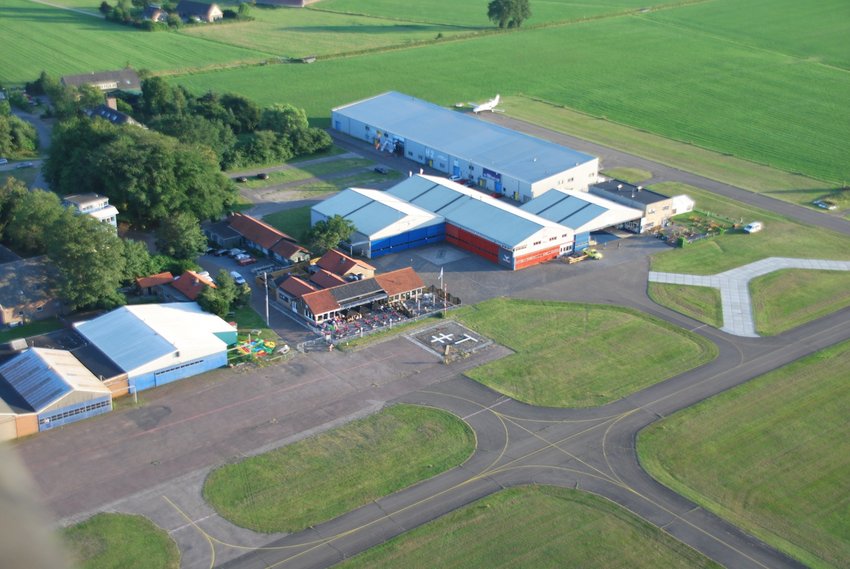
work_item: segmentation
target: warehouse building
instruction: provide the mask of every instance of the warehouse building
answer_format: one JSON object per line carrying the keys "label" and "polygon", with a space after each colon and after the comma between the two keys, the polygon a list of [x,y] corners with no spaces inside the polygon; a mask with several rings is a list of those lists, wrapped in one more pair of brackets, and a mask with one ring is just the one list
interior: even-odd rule
{"label": "warehouse building", "polygon": [[236,329],[217,316],[204,312],[195,302],[138,305],[122,307],[89,321],[75,324],[77,332],[102,352],[127,375],[128,386],[131,391],[139,391],[159,386],[227,365],[227,346],[236,342]]}
{"label": "warehouse building", "polygon": [[445,239],[445,221],[442,217],[382,191],[351,188],[321,202],[311,209],[311,226],[339,214],[353,223],[356,230],[350,239],[350,252],[370,258],[374,258],[439,241]]}
{"label": "warehouse building", "polygon": [[634,233],[642,233],[656,229],[663,228],[673,216],[691,211],[694,206],[694,201],[685,195],[669,197],[647,189],[639,185],[633,185],[621,180],[611,179],[591,185],[589,189],[589,193],[634,209],[639,209],[642,213],[640,218],[623,224],[623,228]]}
{"label": "warehouse building", "polygon": [[592,232],[620,226],[640,219],[645,215],[642,210],[624,206],[590,193],[555,189],[521,206],[523,210],[534,214],[569,228],[574,232],[574,251],[581,251],[589,246]]}
{"label": "warehouse building", "polygon": [[41,348],[29,348],[13,357],[0,366],[0,441],[9,440],[47,430],[107,412],[112,409],[112,392],[69,351]]}
{"label": "warehouse building", "polygon": [[584,190],[598,178],[598,158],[481,120],[471,115],[450,110],[398,92],[388,92],[374,97],[332,109],[332,126],[335,130],[368,142],[377,148],[400,155],[443,172],[455,179],[469,180],[481,188],[524,202],[534,198],[553,188]]}

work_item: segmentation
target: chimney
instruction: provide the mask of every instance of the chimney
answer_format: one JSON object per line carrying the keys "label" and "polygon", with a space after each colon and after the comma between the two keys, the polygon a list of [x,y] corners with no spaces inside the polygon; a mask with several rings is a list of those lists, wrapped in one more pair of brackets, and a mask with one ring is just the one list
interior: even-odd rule
{"label": "chimney", "polygon": [[116,98],[112,97],[107,97],[106,100],[106,106],[111,109],[117,111],[117,102]]}

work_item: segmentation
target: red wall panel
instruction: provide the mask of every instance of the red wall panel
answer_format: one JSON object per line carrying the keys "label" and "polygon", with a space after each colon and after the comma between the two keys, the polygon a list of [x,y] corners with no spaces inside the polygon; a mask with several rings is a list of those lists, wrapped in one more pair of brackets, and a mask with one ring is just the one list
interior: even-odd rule
{"label": "red wall panel", "polygon": [[548,261],[557,258],[560,253],[560,246],[556,246],[541,251],[537,251],[526,255],[515,257],[514,264],[516,270],[524,268]]}

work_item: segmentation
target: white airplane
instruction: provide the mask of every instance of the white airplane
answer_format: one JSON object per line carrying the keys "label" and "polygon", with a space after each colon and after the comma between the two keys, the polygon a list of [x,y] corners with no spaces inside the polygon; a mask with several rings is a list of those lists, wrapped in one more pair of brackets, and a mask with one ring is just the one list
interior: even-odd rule
{"label": "white airplane", "polygon": [[480,104],[472,103],[467,104],[472,107],[472,112],[476,114],[482,112],[490,111],[491,112],[505,112],[501,109],[498,109],[497,107],[500,101],[500,96],[498,93],[494,98],[485,102]]}

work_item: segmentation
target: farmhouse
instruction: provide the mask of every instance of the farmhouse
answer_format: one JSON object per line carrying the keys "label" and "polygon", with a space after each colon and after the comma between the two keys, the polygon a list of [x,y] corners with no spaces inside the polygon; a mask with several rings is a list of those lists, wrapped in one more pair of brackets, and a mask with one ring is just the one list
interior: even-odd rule
{"label": "farmhouse", "polygon": [[110,225],[117,228],[117,219],[118,209],[108,203],[110,198],[94,193],[68,195],[63,198],[63,205],[66,207],[73,207],[78,213],[87,214],[99,221]]}
{"label": "farmhouse", "polygon": [[180,17],[187,21],[194,20],[211,23],[223,19],[223,13],[217,4],[213,3],[209,4],[203,2],[199,2],[191,0],[180,0],[176,7],[176,10]]}
{"label": "farmhouse", "polygon": [[332,127],[338,131],[373,144],[377,148],[403,156],[446,173],[455,179],[468,179],[481,188],[525,202],[553,188],[584,190],[598,179],[598,158],[540,139],[480,120],[467,114],[446,109],[428,102],[396,92],[389,92],[332,109]]}
{"label": "farmhouse", "polygon": [[636,186],[620,180],[613,179],[591,185],[589,189],[590,194],[595,195],[631,208],[640,210],[642,214],[640,218],[623,224],[622,228],[635,233],[642,233],[664,227],[672,216],[692,210],[694,205],[693,201],[686,196],[668,197],[640,186]]}
{"label": "farmhouse", "polygon": [[140,79],[136,71],[128,67],[120,70],[114,71],[93,72],[88,74],[68,75],[61,78],[62,85],[77,87],[83,85],[91,85],[105,92],[114,91],[127,91],[140,92],[141,88]]}
{"label": "farmhouse", "polygon": [[217,316],[205,312],[195,303],[167,303],[125,306],[89,321],[74,324],[76,331],[88,342],[93,345],[127,375],[128,386],[131,391],[139,391],[162,385],[227,365],[227,346],[236,342],[236,329]]}
{"label": "farmhouse", "polygon": [[0,441],[9,440],[47,430],[110,411],[112,407],[112,392],[69,351],[40,348],[29,348],[0,365]]}

